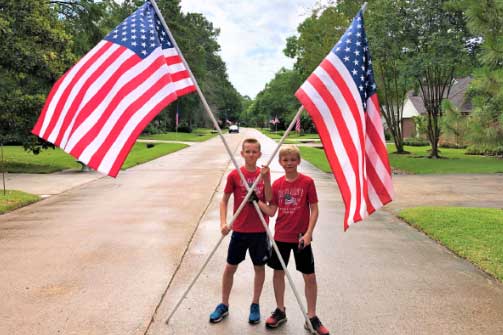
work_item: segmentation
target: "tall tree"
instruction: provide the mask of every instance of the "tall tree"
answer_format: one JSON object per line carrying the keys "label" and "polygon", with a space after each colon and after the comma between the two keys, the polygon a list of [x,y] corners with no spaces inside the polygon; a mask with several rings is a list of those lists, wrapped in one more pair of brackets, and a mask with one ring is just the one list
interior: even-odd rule
{"label": "tall tree", "polygon": [[462,11],[454,6],[455,2],[448,0],[416,0],[409,2],[403,13],[406,21],[405,32],[412,43],[408,53],[410,61],[410,71],[421,91],[421,96],[427,112],[428,126],[428,139],[431,145],[430,157],[439,158],[438,144],[441,131],[440,122],[442,115],[442,102],[448,95],[453,82],[454,76],[467,71],[468,57],[467,42],[470,37],[467,31],[465,19]]}
{"label": "tall tree", "polygon": [[294,93],[298,89],[302,82],[299,73],[295,70],[290,70],[282,68],[277,72],[275,76],[257,96],[254,102],[246,113],[253,116],[255,123],[261,126],[277,116],[281,123],[281,127],[290,122],[294,115],[300,104],[295,98]]}
{"label": "tall tree", "polygon": [[391,134],[394,141],[397,153],[405,153],[403,141],[402,126],[402,119],[406,93],[411,82],[407,76],[407,56],[404,50],[410,42],[407,39],[404,29],[406,25],[405,18],[402,14],[407,3],[405,0],[377,0],[369,5],[367,12],[365,16],[370,49],[372,53],[372,58],[378,90],[378,96],[382,114],[386,121],[387,129]]}
{"label": "tall tree", "polygon": [[72,50],[72,38],[64,31],[64,27],[58,19],[57,13],[51,10],[48,0],[41,1],[21,0],[3,0],[0,7],[0,71],[0,133],[4,140],[15,143],[22,143],[29,148],[38,148],[38,141],[36,137],[29,134],[42,107],[47,93],[52,85],[57,79],[75,60]]}
{"label": "tall tree", "polygon": [[475,71],[474,78],[470,92],[474,109],[470,118],[470,138],[478,150],[503,155],[503,2],[495,0],[465,0],[463,4],[468,18],[468,26],[473,33],[482,39],[482,48],[479,57],[483,67]]}

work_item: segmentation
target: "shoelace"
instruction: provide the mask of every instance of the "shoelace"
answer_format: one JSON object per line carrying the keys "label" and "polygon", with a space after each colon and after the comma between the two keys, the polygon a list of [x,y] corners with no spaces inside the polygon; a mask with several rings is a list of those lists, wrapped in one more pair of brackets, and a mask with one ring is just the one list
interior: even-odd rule
{"label": "shoelace", "polygon": [[283,312],[281,310],[277,309],[273,311],[272,316],[277,320],[278,320],[283,317]]}

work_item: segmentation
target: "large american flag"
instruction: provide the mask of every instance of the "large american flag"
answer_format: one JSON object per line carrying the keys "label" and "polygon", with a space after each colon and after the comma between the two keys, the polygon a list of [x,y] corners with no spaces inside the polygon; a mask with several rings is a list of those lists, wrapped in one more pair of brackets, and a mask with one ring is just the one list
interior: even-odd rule
{"label": "large american flag", "polygon": [[149,122],[165,107],[180,96],[194,91],[195,87],[186,68],[150,2],[148,1],[111,32],[58,80],[50,92],[40,116],[32,132],[36,135],[56,145],[90,167],[103,173],[115,177],[139,135]]}
{"label": "large american flag", "polygon": [[353,223],[361,220],[392,200],[393,192],[390,167],[385,142],[374,78],[361,9],[345,33],[336,45],[295,94],[312,118],[318,131],[327,157],[340,189],[345,206],[344,230]]}

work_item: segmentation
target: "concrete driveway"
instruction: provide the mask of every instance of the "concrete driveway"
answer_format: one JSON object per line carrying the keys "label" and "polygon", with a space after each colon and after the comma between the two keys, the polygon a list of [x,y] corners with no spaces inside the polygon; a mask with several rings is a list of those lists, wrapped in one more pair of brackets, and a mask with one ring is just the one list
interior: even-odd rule
{"label": "concrete driveway", "polygon": [[[216,138],[121,173],[118,179],[102,178],[0,217],[0,289],[2,296],[0,307],[0,334],[306,334],[301,316],[292,294],[287,287],[287,323],[275,332],[266,331],[263,322],[253,327],[246,322],[251,296],[253,270],[249,260],[245,261],[236,274],[229,317],[219,325],[208,324],[208,315],[220,299],[220,284],[228,240],[223,244],[168,326],[163,322],[219,238],[218,223],[218,202],[223,188],[222,179],[231,167],[220,140]],[[314,177],[318,190],[321,213],[313,243],[319,286],[318,314],[334,334],[503,334],[503,285],[385,211],[380,211],[364,222],[354,225],[345,234],[342,229],[342,203],[333,177],[303,163],[300,169]],[[276,144],[255,131],[242,129],[242,134],[225,135],[234,150],[239,149],[239,142],[246,136],[256,136],[263,142],[264,163]],[[272,271],[268,271],[261,303],[263,317],[275,308],[271,282]],[[302,293],[303,287],[300,276],[290,267],[298,288]],[[275,163],[272,167],[274,179],[283,172]],[[401,182],[398,177],[395,182],[399,191]]]}

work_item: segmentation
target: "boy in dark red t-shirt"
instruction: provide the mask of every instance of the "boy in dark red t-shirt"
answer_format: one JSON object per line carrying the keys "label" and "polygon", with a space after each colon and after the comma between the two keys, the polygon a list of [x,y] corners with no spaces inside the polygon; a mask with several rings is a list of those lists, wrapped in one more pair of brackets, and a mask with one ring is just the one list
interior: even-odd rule
{"label": "boy in dark red t-shirt", "polygon": [[[248,323],[255,324],[260,321],[259,301],[265,278],[265,267],[270,255],[269,241],[267,235],[254,206],[250,201],[242,210],[234,222],[232,227],[233,231],[229,245],[226,265],[222,280],[222,301],[210,315],[210,323],[218,323],[228,315],[229,305],[229,298],[232,287],[234,274],[240,262],[244,261],[247,249],[254,266],[255,274],[253,296]],[[261,156],[260,143],[255,139],[250,138],[243,141],[241,155],[246,162],[240,169],[250,187],[262,173],[262,179],[255,188],[255,197],[263,201],[270,201],[272,196],[269,169],[261,169],[256,166],[257,161]],[[234,198],[233,213],[237,210],[246,196],[247,190],[240,177],[238,171],[235,169],[228,175],[223,197],[220,203],[220,226],[222,234],[227,235],[231,230],[227,225],[227,207],[231,194]],[[267,223],[268,217],[264,217]]]}
{"label": "boy in dark red t-shirt", "polygon": [[[278,215],[276,219],[274,240],[286,265],[288,265],[290,254],[293,249],[297,270],[303,274],[308,311],[308,316],[314,329],[320,334],[327,335],[329,331],[321,322],[316,314],[317,285],[311,244],[313,233],[318,217],[318,202],[316,189],[313,179],[296,171],[301,159],[299,149],[292,145],[286,145],[279,151],[279,162],[285,171],[285,175],[276,180],[272,186],[273,197],[269,205],[259,200],[259,205],[263,212],[272,217],[278,209]],[[287,320],[284,305],[285,283],[285,273],[275,251],[267,264],[274,269],[273,282],[277,308],[266,321],[266,328],[276,328]]]}

